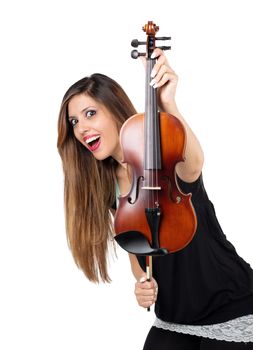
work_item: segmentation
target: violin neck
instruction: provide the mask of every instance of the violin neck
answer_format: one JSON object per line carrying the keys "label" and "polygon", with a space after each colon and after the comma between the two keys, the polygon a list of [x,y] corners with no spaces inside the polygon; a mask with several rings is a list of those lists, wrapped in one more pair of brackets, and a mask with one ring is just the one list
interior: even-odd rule
{"label": "violin neck", "polygon": [[144,133],[145,146],[144,163],[144,169],[148,170],[152,170],[161,169],[161,158],[160,135],[160,128],[158,107],[157,96],[157,90],[150,86],[151,76],[151,72],[155,64],[156,60],[147,58],[147,62],[146,71],[146,82],[145,105]]}

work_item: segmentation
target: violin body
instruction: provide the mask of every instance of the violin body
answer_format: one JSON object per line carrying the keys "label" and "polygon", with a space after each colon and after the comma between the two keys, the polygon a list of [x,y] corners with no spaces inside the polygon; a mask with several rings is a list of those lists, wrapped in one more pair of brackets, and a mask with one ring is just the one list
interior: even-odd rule
{"label": "violin body", "polygon": [[[116,239],[121,246],[127,240],[129,252],[138,254],[135,247],[130,247],[136,243],[134,236],[131,232],[138,232],[144,235],[152,248],[165,248],[154,251],[152,255],[162,255],[168,252],[175,252],[185,247],[193,238],[196,228],[197,223],[194,210],[191,201],[191,194],[183,194],[178,187],[176,178],[175,167],[177,163],[184,160],[185,138],[185,133],[184,128],[180,121],[175,117],[166,113],[159,113],[162,168],[157,173],[156,185],[162,189],[156,190],[150,190],[141,188],[152,178],[152,174],[157,172],[154,170],[144,170],[144,114],[137,114],[128,119],[124,124],[121,130],[120,136],[124,157],[123,161],[130,165],[132,170],[132,184],[130,192],[127,195],[119,197],[119,204],[115,218],[115,225]],[[159,224],[159,237],[154,238],[151,231],[151,228],[146,216],[146,208],[156,208],[159,202],[160,215]],[[123,243],[118,234],[123,233],[124,238]],[[140,254],[143,253],[139,243]],[[149,179],[145,179],[148,173]]]}

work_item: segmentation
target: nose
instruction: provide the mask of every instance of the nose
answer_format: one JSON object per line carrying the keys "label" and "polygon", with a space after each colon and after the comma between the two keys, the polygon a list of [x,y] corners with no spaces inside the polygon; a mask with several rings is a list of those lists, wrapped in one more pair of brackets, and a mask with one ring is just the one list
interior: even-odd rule
{"label": "nose", "polygon": [[85,118],[81,118],[80,120],[79,118],[78,124],[77,122],[76,128],[79,134],[82,136],[89,131],[90,128],[89,121],[84,119]]}

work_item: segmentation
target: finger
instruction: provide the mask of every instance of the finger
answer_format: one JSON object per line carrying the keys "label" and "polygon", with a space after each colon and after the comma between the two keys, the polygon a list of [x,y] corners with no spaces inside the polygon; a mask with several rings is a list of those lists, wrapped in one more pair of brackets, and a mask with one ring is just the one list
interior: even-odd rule
{"label": "finger", "polygon": [[152,59],[157,58],[161,56],[165,56],[164,52],[163,50],[159,48],[155,48],[151,56]]}
{"label": "finger", "polygon": [[156,286],[155,289],[155,295],[157,298],[158,292],[158,286]]}
{"label": "finger", "polygon": [[162,66],[166,64],[167,63],[166,60],[165,56],[160,56],[156,63],[155,64],[151,72],[150,76],[153,78],[156,76],[159,71],[161,67]]}
{"label": "finger", "polygon": [[162,65],[166,65],[169,70],[173,71],[167,59],[167,58],[164,53],[161,49],[155,49],[152,55],[150,56],[153,58],[157,58],[156,62],[153,68],[151,73],[151,77],[155,77],[159,70]]}
{"label": "finger", "polygon": [[150,306],[156,302],[156,297],[151,297],[153,298],[141,298],[137,299],[139,305],[145,307],[146,307]]}
{"label": "finger", "polygon": [[175,74],[175,72],[166,65],[165,64],[161,66],[159,70],[156,74],[155,78],[152,79],[150,83],[151,86],[160,81],[165,73]]}
{"label": "finger", "polygon": [[152,84],[153,88],[158,88],[166,84],[168,81],[176,83],[177,81],[177,76],[173,73],[166,72],[162,77],[159,82]]}
{"label": "finger", "polygon": [[136,289],[135,291],[135,295],[139,297],[152,297],[156,295],[156,288],[152,289]]}
{"label": "finger", "polygon": [[157,297],[154,295],[152,296],[139,296],[137,299],[139,303],[143,304],[145,302],[152,302],[152,303],[156,301]]}
{"label": "finger", "polygon": [[145,292],[143,291],[154,291],[156,288],[156,284],[155,286],[154,282],[149,282],[141,283],[137,282],[135,285],[135,290],[141,291]]}
{"label": "finger", "polygon": [[147,280],[144,282],[136,282],[136,288],[145,289],[151,289],[155,287],[155,285],[154,281],[147,281]]}
{"label": "finger", "polygon": [[155,279],[152,277],[152,281],[154,284],[155,288],[158,288],[158,285]]}
{"label": "finger", "polygon": [[147,308],[153,305],[155,303],[151,301],[147,301],[149,302],[140,303],[138,304],[144,308]]}

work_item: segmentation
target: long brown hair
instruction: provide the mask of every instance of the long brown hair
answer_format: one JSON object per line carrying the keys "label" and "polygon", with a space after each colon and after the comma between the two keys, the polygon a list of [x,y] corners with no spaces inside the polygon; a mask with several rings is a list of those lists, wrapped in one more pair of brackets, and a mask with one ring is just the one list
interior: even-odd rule
{"label": "long brown hair", "polygon": [[83,78],[71,86],[64,95],[60,110],[58,122],[58,140],[57,147],[63,163],[64,181],[64,196],[67,240],[77,266],[82,270],[88,279],[94,282],[110,282],[110,278],[108,274],[107,259],[109,242],[113,237],[113,226],[110,211],[115,201],[115,192],[116,170],[117,162],[111,157],[101,161],[96,160],[94,156],[75,138],[73,129],[68,120],[68,104],[73,96],[84,93],[100,103],[102,103],[113,116],[119,129],[127,118],[136,113],[135,109],[121,86],[112,79],[102,74],[95,73],[89,77]]}

